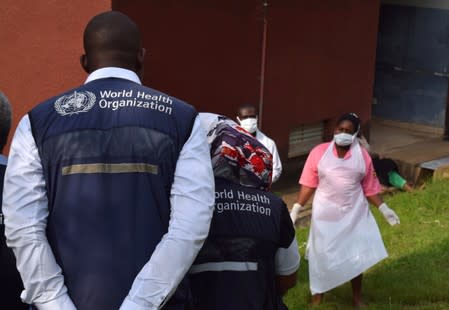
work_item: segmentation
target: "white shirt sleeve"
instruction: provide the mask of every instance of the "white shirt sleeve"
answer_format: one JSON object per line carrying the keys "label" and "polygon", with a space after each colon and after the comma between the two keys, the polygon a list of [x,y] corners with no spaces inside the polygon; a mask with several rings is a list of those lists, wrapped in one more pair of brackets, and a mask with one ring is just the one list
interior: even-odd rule
{"label": "white shirt sleeve", "polygon": [[270,150],[273,156],[273,168],[272,183],[276,182],[279,178],[281,176],[282,170],[282,165],[279,154],[278,153],[277,148],[274,142],[275,141],[271,141],[272,146],[271,146]]}
{"label": "white shirt sleeve", "polygon": [[21,295],[22,300],[27,303],[33,304],[39,309],[47,310],[60,309],[76,309],[68,295],[63,276],[51,249],[46,236],[46,229],[48,213],[48,205],[41,163],[38,152],[31,130],[29,118],[26,114],[19,123],[12,141],[5,177],[3,195],[3,211],[5,219],[5,233],[8,245],[13,251],[16,257],[17,265],[25,288]]}
{"label": "white shirt sleeve", "polygon": [[285,276],[290,275],[297,271],[299,267],[300,263],[300,257],[297,244],[296,237],[295,237],[292,242],[288,248],[279,248],[276,253],[275,258],[275,271],[276,275]]}
{"label": "white shirt sleeve", "polygon": [[176,167],[174,181],[171,192],[171,213],[168,231],[157,246],[150,259],[137,276],[128,295],[121,306],[120,310],[141,309],[160,309],[173,293],[180,282],[186,274],[202,246],[208,234],[213,211],[214,197],[214,181],[208,145],[206,141],[206,135],[197,116],[191,135],[181,151]]}
{"label": "white shirt sleeve", "polygon": [[257,133],[256,137],[269,151],[272,154],[273,158],[273,166],[272,179],[272,183],[276,182],[279,178],[282,172],[282,165],[278,151],[275,142],[263,133],[262,132],[258,130]]}

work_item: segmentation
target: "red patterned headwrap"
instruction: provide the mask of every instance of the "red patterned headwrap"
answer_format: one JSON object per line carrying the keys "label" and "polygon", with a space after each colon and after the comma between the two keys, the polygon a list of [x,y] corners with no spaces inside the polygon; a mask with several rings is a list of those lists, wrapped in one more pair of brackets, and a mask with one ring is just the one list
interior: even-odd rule
{"label": "red patterned headwrap", "polygon": [[212,164],[215,176],[224,178],[241,185],[265,190],[269,190],[271,186],[272,176],[272,154],[257,139],[237,124],[231,120],[222,116],[216,115],[216,120],[209,123],[207,128],[208,138],[211,148],[211,154]]}

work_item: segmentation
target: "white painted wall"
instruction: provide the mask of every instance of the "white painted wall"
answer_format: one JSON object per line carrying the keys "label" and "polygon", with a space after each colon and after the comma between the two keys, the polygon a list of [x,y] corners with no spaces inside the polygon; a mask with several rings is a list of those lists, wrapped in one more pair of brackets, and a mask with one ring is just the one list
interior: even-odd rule
{"label": "white painted wall", "polygon": [[381,3],[384,4],[393,4],[406,6],[410,6],[423,7],[430,8],[445,9],[449,10],[449,0],[382,0]]}

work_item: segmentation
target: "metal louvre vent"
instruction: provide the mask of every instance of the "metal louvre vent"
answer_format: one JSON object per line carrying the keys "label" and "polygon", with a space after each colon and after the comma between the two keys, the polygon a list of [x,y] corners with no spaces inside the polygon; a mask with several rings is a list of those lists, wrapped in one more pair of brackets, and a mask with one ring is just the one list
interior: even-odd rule
{"label": "metal louvre vent", "polygon": [[298,156],[307,154],[312,148],[323,141],[324,122],[320,122],[312,124],[302,125],[295,128],[290,132],[289,139],[289,144],[288,157],[290,158]]}

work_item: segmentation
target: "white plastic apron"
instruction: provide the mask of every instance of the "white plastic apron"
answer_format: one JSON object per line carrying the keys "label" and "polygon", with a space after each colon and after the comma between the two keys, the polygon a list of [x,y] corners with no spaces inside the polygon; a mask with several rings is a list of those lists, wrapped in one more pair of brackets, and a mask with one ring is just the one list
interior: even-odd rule
{"label": "white plastic apron", "polygon": [[369,204],[364,195],[361,184],[366,168],[362,153],[358,142],[353,143],[351,147],[351,156],[345,159],[339,158],[333,154],[334,141],[328,147],[318,165],[319,184],[317,188],[313,202],[312,220],[307,247],[306,256],[309,261],[310,290],[312,294],[322,293],[351,280],[381,260],[388,257],[377,225],[369,209]]}

